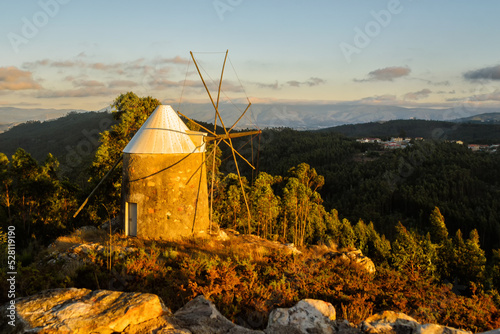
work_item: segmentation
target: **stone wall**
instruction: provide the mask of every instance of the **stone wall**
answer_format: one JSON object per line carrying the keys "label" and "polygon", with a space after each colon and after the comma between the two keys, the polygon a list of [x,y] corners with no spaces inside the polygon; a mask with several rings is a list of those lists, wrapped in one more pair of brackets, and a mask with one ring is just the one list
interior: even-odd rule
{"label": "stone wall", "polygon": [[125,153],[123,159],[122,200],[122,217],[125,217],[125,202],[137,203],[137,237],[173,239],[182,236],[187,236],[202,231],[207,232],[209,227],[208,200],[205,160],[205,153],[181,154],[131,154]]}

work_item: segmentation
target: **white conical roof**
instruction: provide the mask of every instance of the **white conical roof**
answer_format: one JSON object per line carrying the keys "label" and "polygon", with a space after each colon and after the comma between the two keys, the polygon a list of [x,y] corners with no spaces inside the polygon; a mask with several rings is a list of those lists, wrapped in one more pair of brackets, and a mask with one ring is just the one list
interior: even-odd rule
{"label": "white conical roof", "polygon": [[190,136],[205,135],[202,133],[191,132],[170,105],[159,105],[137,132],[130,141],[123,151],[124,153],[147,154],[191,153],[195,152],[199,152],[199,147],[196,147]]}

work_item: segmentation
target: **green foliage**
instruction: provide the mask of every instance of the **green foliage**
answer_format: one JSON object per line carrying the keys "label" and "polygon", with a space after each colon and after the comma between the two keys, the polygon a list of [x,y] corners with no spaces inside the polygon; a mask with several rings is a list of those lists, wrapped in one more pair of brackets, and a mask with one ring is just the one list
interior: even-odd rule
{"label": "green foliage", "polygon": [[483,282],[485,270],[486,261],[485,252],[481,249],[480,244],[478,232],[475,229],[470,232],[469,238],[465,241],[465,247],[459,255],[467,265],[462,270],[462,277],[464,277],[466,281],[479,283]]}
{"label": "green foliage", "polygon": [[354,247],[356,243],[357,236],[354,231],[352,227],[350,221],[345,218],[343,218],[340,227],[340,236],[338,244],[339,247],[342,248]]}
{"label": "green foliage", "polygon": [[258,173],[258,175],[253,184],[250,196],[251,201],[252,215],[254,221],[254,225],[253,229],[260,235],[265,238],[271,238],[275,235],[279,234],[279,228],[277,225],[277,220],[281,210],[279,196],[276,196],[273,189],[273,185],[280,181],[281,178],[272,176],[264,172]]}
{"label": "green foliage", "polygon": [[49,154],[43,164],[39,165],[24,149],[18,149],[10,161],[4,155],[0,156],[0,181],[3,189],[0,193],[0,208],[7,212],[7,218],[3,223],[6,229],[7,224],[15,226],[19,246],[25,246],[29,244],[30,239],[37,239],[43,242],[48,242],[62,233],[71,225],[71,212],[76,208],[75,188],[67,182],[60,180],[58,176],[59,163],[55,157]]}
{"label": "green foliage", "polygon": [[[220,192],[219,190],[218,195],[214,200],[214,209],[217,213],[215,216],[219,218],[218,222],[222,228],[223,227],[244,231],[247,224],[247,212],[240,183],[237,174],[231,173],[224,177],[221,183]],[[245,177],[242,181],[248,193],[248,182]]]}
{"label": "green foliage", "polygon": [[[90,175],[91,175],[88,191],[90,192],[113,166],[122,154],[122,151],[137,131],[160,103],[160,101],[151,97],[139,97],[132,92],[128,92],[117,97],[112,105],[114,107],[113,114],[114,119],[118,121],[118,124],[113,125],[110,130],[106,130],[100,134],[100,140],[101,144],[98,148],[96,152],[92,163]],[[89,219],[96,222],[100,222],[111,217],[118,215],[120,210],[121,182],[121,168],[122,164],[120,163],[110,176],[108,180],[101,185],[94,198],[86,210]],[[107,211],[100,203],[106,203]]]}
{"label": "green foliage", "polygon": [[396,240],[392,243],[393,257],[393,266],[401,272],[413,277],[425,276],[432,277],[435,271],[436,249],[435,245],[431,243],[428,237],[421,236],[414,232],[407,230],[400,222],[396,227],[397,233]]}
{"label": "green foliage", "polygon": [[434,243],[443,243],[447,240],[448,236],[448,231],[445,224],[444,218],[441,213],[438,207],[435,207],[430,216],[431,232],[431,237]]}
{"label": "green foliage", "polygon": [[492,251],[493,252],[490,269],[489,270],[489,274],[490,284],[498,291],[500,291],[500,249],[497,249]]}

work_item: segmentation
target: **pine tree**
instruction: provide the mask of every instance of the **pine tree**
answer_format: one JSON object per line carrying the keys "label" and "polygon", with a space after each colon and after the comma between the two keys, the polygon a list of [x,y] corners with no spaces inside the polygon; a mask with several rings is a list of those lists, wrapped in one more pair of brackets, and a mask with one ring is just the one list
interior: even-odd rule
{"label": "pine tree", "polygon": [[466,252],[463,254],[465,262],[468,265],[463,268],[466,279],[471,282],[479,283],[483,282],[486,262],[485,252],[481,249],[479,235],[476,229],[475,229],[470,232],[469,238],[465,241],[465,248]]}
{"label": "pine tree", "polygon": [[343,218],[341,223],[340,232],[340,236],[338,244],[339,248],[341,248],[354,247],[356,243],[356,235],[349,220],[345,218]]}
{"label": "pine tree", "polygon": [[408,274],[411,278],[416,279],[423,274],[428,277],[432,277],[435,271],[435,264],[436,254],[435,245],[431,244],[430,237],[422,237],[413,231],[409,231],[399,222],[396,227],[397,233],[396,239],[392,245],[392,262],[394,267],[400,271]]}
{"label": "pine tree", "polygon": [[492,287],[500,291],[500,249],[492,250],[492,255],[491,266],[489,272],[489,276]]}
{"label": "pine tree", "polygon": [[435,207],[432,212],[429,219],[431,228],[431,238],[434,243],[441,244],[447,240],[448,236],[448,232],[447,228],[445,224],[445,220],[440,211],[438,207]]}

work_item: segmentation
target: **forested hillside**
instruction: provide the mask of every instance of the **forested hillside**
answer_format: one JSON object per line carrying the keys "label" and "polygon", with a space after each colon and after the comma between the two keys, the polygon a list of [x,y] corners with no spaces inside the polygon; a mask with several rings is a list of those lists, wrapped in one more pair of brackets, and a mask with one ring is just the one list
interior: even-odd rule
{"label": "forested hillside", "polygon": [[10,157],[15,153],[18,148],[22,148],[36,160],[42,162],[50,152],[61,164],[61,173],[63,177],[68,177],[81,185],[88,177],[86,171],[99,145],[99,139],[100,133],[108,129],[116,122],[110,113],[104,112],[91,112],[81,113],[71,112],[65,116],[57,119],[42,122],[38,121],[31,121],[20,124],[0,134],[0,151]]}
{"label": "forested hillside", "polygon": [[322,132],[301,132],[288,129],[267,132],[269,140],[261,139],[266,143],[261,146],[259,165],[260,170],[273,174],[283,175],[286,171],[301,162],[306,162],[325,178],[325,183],[320,192],[328,209],[335,208],[345,217],[353,221],[360,219],[373,222],[379,231],[389,236],[394,235],[394,226],[399,221],[423,231],[427,230],[428,217],[434,206],[438,206],[447,218],[447,225],[453,232],[459,229],[467,233],[474,228],[478,229],[483,243],[488,249],[500,247],[500,158],[500,154],[474,153],[465,146],[437,140],[428,140],[416,143],[412,146],[403,150],[384,151],[375,144],[362,144],[334,133]]}

